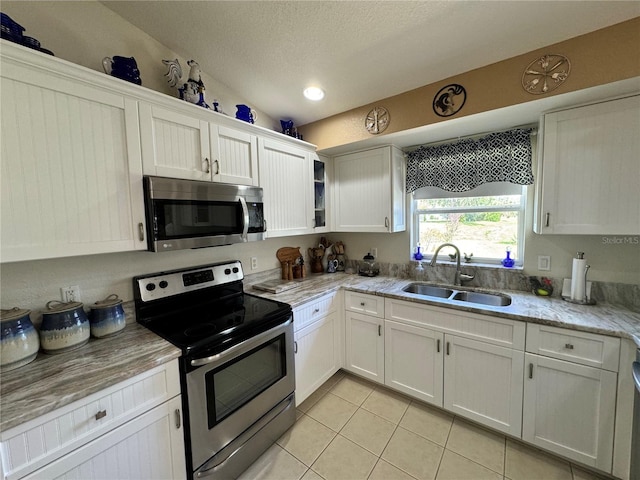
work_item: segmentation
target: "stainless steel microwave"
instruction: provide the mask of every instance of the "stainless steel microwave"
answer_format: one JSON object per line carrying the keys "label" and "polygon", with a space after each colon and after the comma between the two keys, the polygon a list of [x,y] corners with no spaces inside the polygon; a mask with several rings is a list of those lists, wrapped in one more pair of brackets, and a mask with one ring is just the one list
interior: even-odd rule
{"label": "stainless steel microwave", "polygon": [[149,250],[156,252],[200,248],[261,240],[265,238],[266,226],[262,201],[263,193],[259,187],[149,176],[143,176],[148,244]]}

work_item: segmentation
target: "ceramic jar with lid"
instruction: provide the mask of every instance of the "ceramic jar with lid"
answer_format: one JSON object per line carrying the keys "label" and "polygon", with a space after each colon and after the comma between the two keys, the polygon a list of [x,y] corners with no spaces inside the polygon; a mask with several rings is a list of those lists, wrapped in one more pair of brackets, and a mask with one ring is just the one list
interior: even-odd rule
{"label": "ceramic jar with lid", "polygon": [[30,319],[30,311],[15,307],[12,309],[4,310],[0,310],[0,368],[4,371],[13,370],[29,363],[35,359],[40,346],[38,334]]}
{"label": "ceramic jar with lid", "polygon": [[90,326],[91,335],[97,338],[102,338],[114,335],[122,331],[125,327],[126,323],[124,310],[122,305],[122,301],[117,295],[113,294],[102,300],[97,302],[91,306],[91,310],[89,314]]}
{"label": "ceramic jar with lid", "polygon": [[83,309],[83,304],[78,302],[65,303],[57,301],[51,301],[46,304],[46,309],[43,313],[43,318],[40,330],[40,339],[43,352],[50,354],[62,353],[66,351],[81,347],[88,342],[90,335],[90,324],[86,314]]}

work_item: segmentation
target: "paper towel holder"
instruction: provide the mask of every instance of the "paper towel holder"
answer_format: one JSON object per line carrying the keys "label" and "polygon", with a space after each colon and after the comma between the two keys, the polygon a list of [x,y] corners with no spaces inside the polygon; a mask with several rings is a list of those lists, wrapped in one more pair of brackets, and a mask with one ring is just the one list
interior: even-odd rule
{"label": "paper towel holder", "polygon": [[[594,299],[589,297],[590,288],[585,288],[585,296],[584,299],[575,299],[571,298],[570,291],[568,295],[565,294],[565,288],[564,288],[561,296],[563,300],[571,303],[585,305],[594,305],[597,303]],[[584,277],[585,287],[588,285],[587,278],[588,271],[591,265],[586,265],[585,270]],[[580,254],[581,252],[577,252]],[[579,255],[581,259],[582,257]]]}

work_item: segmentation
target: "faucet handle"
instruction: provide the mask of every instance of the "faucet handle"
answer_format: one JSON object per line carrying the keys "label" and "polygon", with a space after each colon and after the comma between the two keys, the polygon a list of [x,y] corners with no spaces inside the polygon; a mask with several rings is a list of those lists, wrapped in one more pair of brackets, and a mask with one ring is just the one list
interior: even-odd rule
{"label": "faucet handle", "polygon": [[465,282],[469,282],[473,280],[475,277],[475,275],[466,274],[464,273],[460,273],[459,279],[461,284]]}

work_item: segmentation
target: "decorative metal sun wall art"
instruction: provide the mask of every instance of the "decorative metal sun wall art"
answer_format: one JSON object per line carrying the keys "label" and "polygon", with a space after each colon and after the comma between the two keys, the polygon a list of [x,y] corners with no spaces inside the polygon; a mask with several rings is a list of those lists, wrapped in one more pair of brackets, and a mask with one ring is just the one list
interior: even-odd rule
{"label": "decorative metal sun wall art", "polygon": [[378,106],[372,109],[367,115],[365,119],[365,127],[370,134],[378,134],[382,132],[386,129],[390,122],[390,117],[389,113],[386,108]]}
{"label": "decorative metal sun wall art", "polygon": [[556,54],[547,54],[533,61],[525,68],[522,78],[522,85],[525,91],[531,94],[536,95],[545,94],[554,90],[560,86],[569,76],[571,68],[570,62],[568,58],[562,55]]}
{"label": "decorative metal sun wall art", "polygon": [[466,90],[460,84],[450,84],[439,90],[435,96],[433,102],[433,110],[438,116],[445,117],[451,116],[458,112],[464,105],[466,101]]}

